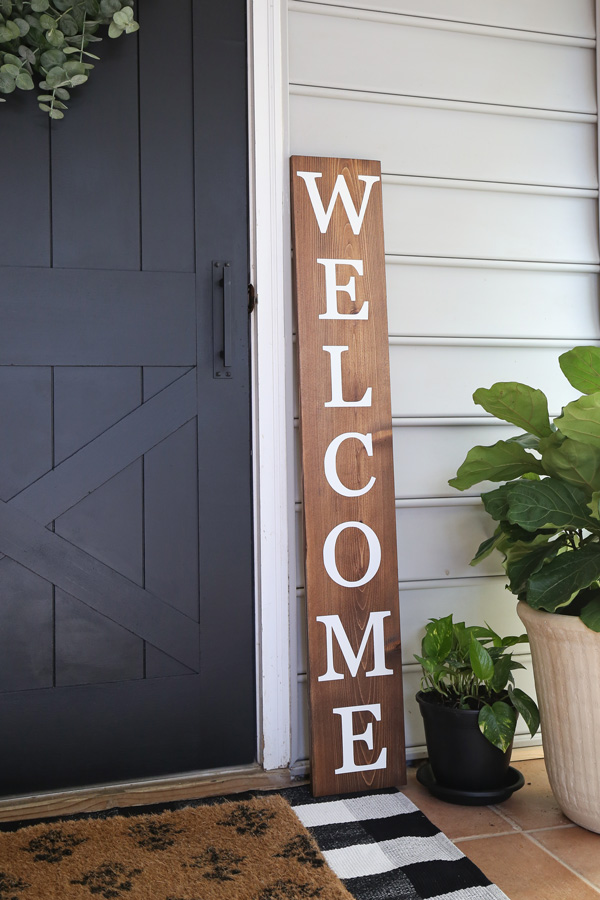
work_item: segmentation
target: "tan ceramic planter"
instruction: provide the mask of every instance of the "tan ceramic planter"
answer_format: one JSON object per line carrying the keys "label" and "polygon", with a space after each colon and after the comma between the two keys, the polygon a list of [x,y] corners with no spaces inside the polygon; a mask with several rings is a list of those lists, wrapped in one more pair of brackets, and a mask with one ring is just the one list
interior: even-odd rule
{"label": "tan ceramic planter", "polygon": [[600,832],[600,635],[587,628],[579,618],[552,614],[534,610],[524,603],[519,601],[517,611],[526,628],[530,640],[536,689],[540,711],[545,761],[551,787],[561,810],[574,822],[592,831]]}

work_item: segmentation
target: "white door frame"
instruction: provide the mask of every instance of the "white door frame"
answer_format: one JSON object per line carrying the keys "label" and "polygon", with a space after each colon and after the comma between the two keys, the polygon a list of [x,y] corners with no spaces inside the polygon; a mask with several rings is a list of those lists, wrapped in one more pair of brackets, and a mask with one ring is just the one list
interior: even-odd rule
{"label": "white door frame", "polygon": [[294,441],[293,408],[290,237],[287,117],[288,93],[287,58],[287,10],[285,0],[248,0],[249,58],[249,150],[251,194],[250,221],[252,274],[259,301],[254,314],[252,342],[253,366],[256,590],[257,690],[259,733],[258,759],[267,771],[290,765],[292,688],[296,683],[295,642],[290,641],[290,611],[295,603],[294,476]]}

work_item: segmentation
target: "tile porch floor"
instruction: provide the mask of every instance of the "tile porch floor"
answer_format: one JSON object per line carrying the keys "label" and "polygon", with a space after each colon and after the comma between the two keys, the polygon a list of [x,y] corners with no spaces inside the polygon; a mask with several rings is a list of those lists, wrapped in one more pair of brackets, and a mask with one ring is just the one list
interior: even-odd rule
{"label": "tile porch floor", "polygon": [[543,759],[515,762],[515,766],[525,776],[525,786],[501,805],[485,807],[468,807],[449,804],[435,799],[416,780],[416,767],[409,768],[408,786],[402,790],[484,873],[506,893],[510,900],[600,900],[600,836],[575,825],[560,812],[549,787]]}

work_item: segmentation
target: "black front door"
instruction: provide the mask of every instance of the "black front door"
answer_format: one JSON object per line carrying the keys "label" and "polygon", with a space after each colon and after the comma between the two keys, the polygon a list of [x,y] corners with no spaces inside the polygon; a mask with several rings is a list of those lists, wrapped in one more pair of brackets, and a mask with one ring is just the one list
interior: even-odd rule
{"label": "black front door", "polygon": [[0,793],[7,794],[139,778],[252,762],[256,745],[253,605],[249,356],[248,337],[246,26],[245,0],[145,0],[138,4],[139,34],[99,44],[101,59],[87,84],[76,91],[65,119],[51,125],[30,95],[12,95],[0,107],[2,213],[0,227]]}

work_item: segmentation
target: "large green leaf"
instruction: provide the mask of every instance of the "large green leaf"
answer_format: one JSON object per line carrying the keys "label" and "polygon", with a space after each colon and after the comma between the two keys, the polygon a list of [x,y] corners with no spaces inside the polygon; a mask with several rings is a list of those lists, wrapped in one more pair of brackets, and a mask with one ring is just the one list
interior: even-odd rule
{"label": "large green leaf", "polygon": [[478,719],[479,727],[484,736],[495,746],[504,752],[508,749],[514,737],[517,718],[517,711],[503,701],[498,701],[491,706],[487,705],[480,710]]}
{"label": "large green leaf", "polygon": [[530,577],[527,590],[527,602],[534,608],[553,612],[569,603],[572,598],[581,590],[590,586],[600,577],[600,544],[593,543],[574,551],[561,554],[544,566]]}
{"label": "large green leaf", "polygon": [[486,511],[494,520],[498,521],[507,520],[509,505],[508,490],[512,485],[506,484],[492,491],[483,493],[481,497],[483,503]]}
{"label": "large green leaf", "polygon": [[581,610],[580,617],[587,627],[596,632],[600,632],[600,590],[595,590],[586,592],[590,597]]}
{"label": "large green leaf", "polygon": [[543,467],[549,475],[591,491],[600,491],[600,445],[594,446],[563,437],[560,433],[556,433],[542,441],[540,445]]}
{"label": "large green leaf", "polygon": [[507,481],[532,472],[544,475],[545,471],[540,461],[516,442],[499,441],[491,446],[476,446],[470,449],[465,460],[458,470],[456,477],[448,481],[449,485],[460,490],[464,490],[482,481]]}
{"label": "large green leaf", "polygon": [[514,424],[528,432],[541,437],[549,435],[552,431],[549,419],[547,399],[543,392],[520,383],[514,382],[500,382],[495,384],[489,389],[480,388],[474,393],[473,398],[476,403],[480,405],[488,412],[504,420]]}
{"label": "large green leaf", "polygon": [[520,713],[524,720],[532,737],[533,737],[539,727],[540,721],[539,711],[535,701],[519,688],[509,689],[509,696],[514,707]]}
{"label": "large green leaf", "polygon": [[492,678],[494,674],[494,663],[489,653],[478,640],[472,637],[469,647],[469,657],[473,671],[477,678],[485,682],[489,682]]}
{"label": "large green leaf", "polygon": [[581,398],[568,404],[562,411],[562,415],[555,420],[555,424],[561,433],[570,438],[582,443],[600,447],[600,393],[595,393]]}
{"label": "large green leaf", "polygon": [[600,391],[600,348],[593,346],[579,346],[559,356],[559,364],[565,376],[573,387],[585,394],[590,394]]}
{"label": "large green leaf", "polygon": [[520,480],[507,485],[508,509],[507,518],[509,522],[519,525],[527,531],[536,531],[547,527],[574,529],[587,529],[597,533],[600,529],[600,524],[598,520],[593,519],[588,508],[589,496],[580,488],[554,478],[550,477],[539,481]]}
{"label": "large green leaf", "polygon": [[549,542],[545,539],[542,543],[528,544],[520,541],[506,549],[506,559],[505,568],[509,581],[509,588],[513,594],[518,595],[524,591],[530,577],[541,569],[543,565],[556,557],[559,552],[565,545],[567,541],[566,536],[560,536],[554,540]]}

